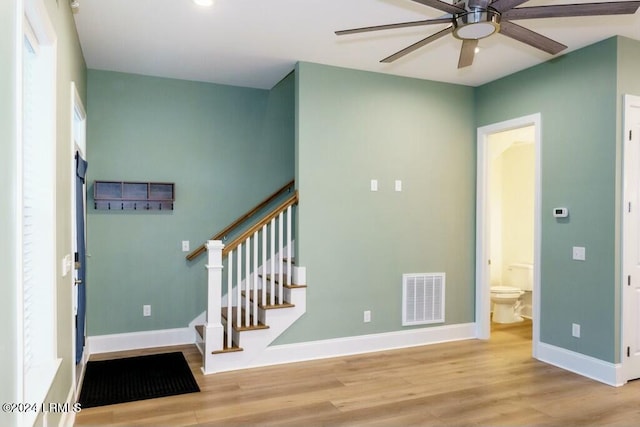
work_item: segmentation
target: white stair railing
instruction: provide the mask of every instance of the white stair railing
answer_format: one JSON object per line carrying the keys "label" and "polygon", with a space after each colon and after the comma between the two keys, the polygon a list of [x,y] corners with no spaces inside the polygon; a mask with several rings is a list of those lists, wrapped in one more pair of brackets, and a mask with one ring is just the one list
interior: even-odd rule
{"label": "white stair railing", "polygon": [[[297,192],[261,221],[226,246],[220,240],[211,240],[207,242],[208,261],[206,266],[208,271],[207,322],[205,326],[205,363],[204,370],[208,372],[207,363],[212,363],[209,356],[213,353],[231,349],[239,345],[237,328],[248,328],[260,326],[259,306],[281,304],[285,302],[284,284],[291,281],[291,262],[293,237],[292,230],[292,210],[297,201]],[[226,286],[223,287],[223,268],[226,272]]]}

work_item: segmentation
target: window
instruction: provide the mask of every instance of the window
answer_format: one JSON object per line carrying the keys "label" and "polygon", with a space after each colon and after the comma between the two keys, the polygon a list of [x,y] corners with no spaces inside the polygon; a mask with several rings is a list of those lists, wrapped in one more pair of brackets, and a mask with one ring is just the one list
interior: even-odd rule
{"label": "window", "polygon": [[22,136],[21,159],[21,242],[22,332],[23,398],[25,402],[43,402],[60,363],[56,353],[56,299],[55,286],[56,282],[55,213],[56,182],[55,165],[55,131],[56,109],[55,98],[56,40],[46,10],[40,0],[25,0],[25,17],[23,29],[22,64]]}

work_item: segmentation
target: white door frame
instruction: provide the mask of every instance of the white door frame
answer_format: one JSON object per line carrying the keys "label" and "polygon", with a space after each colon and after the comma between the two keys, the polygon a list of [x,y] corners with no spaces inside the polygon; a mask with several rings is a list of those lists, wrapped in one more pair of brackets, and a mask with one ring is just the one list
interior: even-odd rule
{"label": "white door frame", "polygon": [[629,250],[629,246],[637,242],[639,232],[630,219],[630,207],[636,216],[635,209],[640,209],[640,201],[638,197],[640,184],[637,180],[637,167],[640,162],[638,148],[629,145],[635,140],[630,139],[630,132],[638,125],[632,122],[634,110],[640,109],[640,96],[624,95],[623,171],[622,177],[623,193],[621,210],[622,214],[621,241],[622,253],[621,298],[621,347],[622,383],[638,378],[640,374],[638,366],[638,331],[640,322],[636,311],[637,303],[637,282],[640,278],[637,273],[638,265],[638,260],[633,258],[638,257],[637,249],[633,251]]}
{"label": "white door frame", "polygon": [[541,125],[541,113],[526,116],[477,128],[477,187],[476,222],[476,337],[480,339],[490,339],[490,311],[489,250],[489,215],[488,192],[489,154],[488,139],[491,134],[533,125],[535,129],[534,148],[535,155],[534,246],[534,261],[532,303],[533,324],[532,351],[533,357],[537,357],[538,352],[540,316],[540,261],[541,239]]}
{"label": "white door frame", "polygon": [[[80,152],[81,156],[86,159],[86,112],[76,86],[75,82],[71,82],[71,158],[70,162],[71,180],[71,218],[72,222],[71,231],[72,253],[71,257],[73,260],[73,253],[77,252],[76,241],[76,164],[75,153]],[[81,382],[88,357],[88,351],[86,348],[82,360],[73,372],[73,382],[75,385],[75,399],[79,397]],[[75,268],[72,269],[73,274],[70,275],[72,294],[73,319],[75,320],[75,316],[77,308],[77,297],[75,279],[77,278]],[[76,348],[76,326],[74,320],[72,323],[72,356],[75,360]],[[85,216],[85,230],[86,228],[86,214]]]}

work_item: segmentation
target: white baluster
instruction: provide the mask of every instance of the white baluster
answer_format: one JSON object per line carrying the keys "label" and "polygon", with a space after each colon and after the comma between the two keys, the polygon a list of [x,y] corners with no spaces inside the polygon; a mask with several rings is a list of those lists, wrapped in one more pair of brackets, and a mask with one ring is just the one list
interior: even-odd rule
{"label": "white baluster", "polygon": [[253,289],[252,293],[253,301],[253,324],[255,327],[258,323],[258,300],[259,296],[258,291],[258,247],[259,249],[258,240],[258,231],[254,232],[253,243]]}
{"label": "white baluster", "polygon": [[263,306],[267,305],[266,304],[267,287],[266,286],[267,280],[266,282],[267,272],[267,225],[265,224],[262,228],[262,273],[263,277],[262,284],[261,301]]}
{"label": "white baluster", "polygon": [[278,285],[278,300],[281,305],[284,301],[283,300],[283,280],[284,271],[283,256],[284,258],[283,239],[284,228],[283,217],[283,211],[278,216],[279,227],[278,234],[279,250],[278,255],[279,276]]}
{"label": "white baluster", "polygon": [[237,301],[236,310],[236,326],[241,327],[242,323],[241,319],[242,303],[241,305],[242,298],[241,294],[242,278],[242,244],[239,244],[237,250],[237,272],[236,283],[237,281],[236,290]]}
{"label": "white baluster", "polygon": [[271,219],[270,242],[271,247],[270,250],[270,258],[271,262],[270,269],[270,305],[275,305],[274,297],[275,299],[275,282],[276,278],[275,267],[275,232],[276,228],[275,223],[275,218]]}
{"label": "white baluster", "polygon": [[292,216],[292,205],[287,208],[287,251],[286,274],[286,284],[291,286],[292,278],[292,226],[291,222]]}
{"label": "white baluster", "polygon": [[228,301],[227,306],[227,323],[226,328],[227,336],[226,345],[228,348],[232,347],[232,334],[233,312],[232,310],[233,306],[233,250],[228,255],[228,269],[227,292],[227,297]]}
{"label": "white baluster", "polygon": [[250,237],[245,240],[246,244],[245,248],[246,252],[245,263],[245,298],[244,302],[245,314],[245,325],[250,327],[250,282],[251,278],[250,273],[250,262],[251,264],[250,247],[251,240]]}

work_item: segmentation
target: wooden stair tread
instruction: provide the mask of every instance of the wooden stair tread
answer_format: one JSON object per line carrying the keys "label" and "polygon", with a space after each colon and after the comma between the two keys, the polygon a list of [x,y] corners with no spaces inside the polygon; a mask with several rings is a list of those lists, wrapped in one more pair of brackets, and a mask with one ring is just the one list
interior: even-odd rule
{"label": "wooden stair tread", "polygon": [[[239,332],[243,331],[256,330],[267,329],[270,327],[260,322],[259,321],[257,325],[253,325],[253,316],[251,315],[249,319],[249,325],[245,325],[245,310],[242,308],[241,319],[242,324],[238,326],[235,322],[237,318],[237,307],[232,307],[232,325],[233,329]],[[222,318],[226,321],[228,321],[227,316],[227,307],[221,308]]]}
{"label": "wooden stair tread", "polygon": [[[224,331],[224,336],[223,340],[224,344],[224,348],[220,350],[212,351],[212,354],[219,354],[223,353],[243,351],[243,349],[234,343],[229,348],[226,344],[227,340],[227,330]],[[204,333],[205,329],[205,325],[196,325],[195,328],[196,331],[203,340],[205,335]]]}
{"label": "wooden stair tread", "polygon": [[[302,288],[306,288],[307,286],[308,285],[294,284],[291,283],[287,284],[290,280],[287,280],[287,275],[283,273],[283,281],[285,282],[282,286],[289,289]],[[279,274],[275,274],[275,275],[270,274],[264,275],[260,274],[259,277],[263,278],[268,281],[272,281],[272,276],[276,277],[273,279],[276,284],[279,284]]]}
{"label": "wooden stair tread", "polygon": [[[291,303],[285,302],[280,303],[277,298],[274,298],[275,304],[269,304],[263,305],[260,301],[257,306],[261,309],[266,310],[276,309],[287,308],[295,307],[295,305]],[[251,293],[249,300],[253,303],[254,294],[255,293]],[[270,294],[267,294],[267,301],[271,301]],[[242,294],[246,299],[246,294],[243,290]]]}
{"label": "wooden stair tread", "polygon": [[212,351],[211,353],[214,354],[221,354],[235,352],[243,351],[243,348],[239,347],[234,345],[233,347],[226,347],[226,346],[221,350]]}

